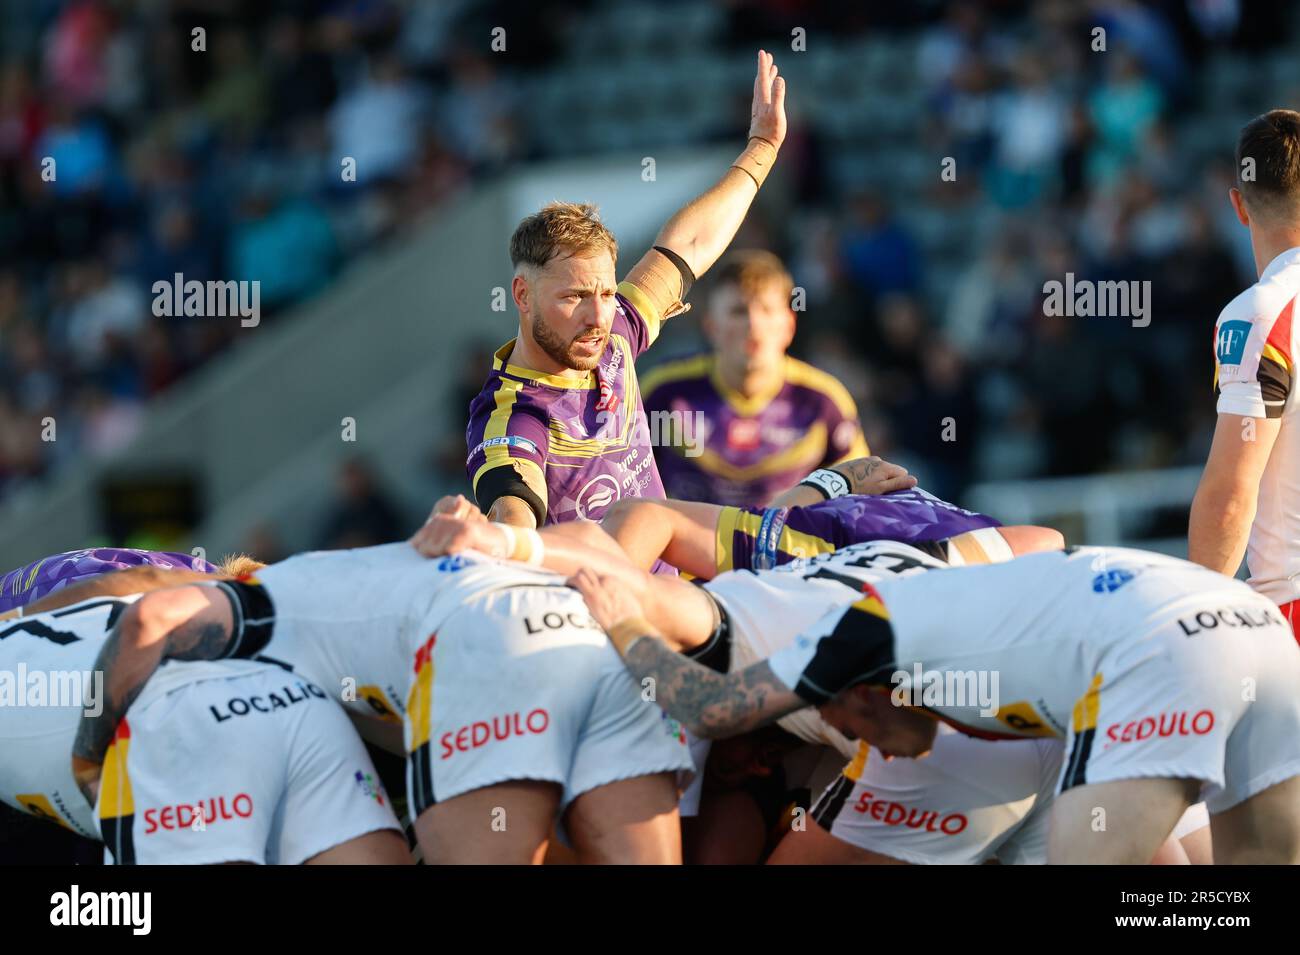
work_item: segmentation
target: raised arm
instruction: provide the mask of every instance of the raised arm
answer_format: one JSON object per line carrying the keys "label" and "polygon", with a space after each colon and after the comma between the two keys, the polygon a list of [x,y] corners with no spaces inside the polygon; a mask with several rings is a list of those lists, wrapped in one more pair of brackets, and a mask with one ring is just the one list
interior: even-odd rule
{"label": "raised arm", "polygon": [[675,213],[655,236],[654,248],[633,267],[626,280],[642,290],[666,318],[672,315],[694,279],[703,275],[719,258],[731,242],[774,163],[786,133],[785,86],[770,53],[758,51],[748,142],[744,151],[716,184]]}

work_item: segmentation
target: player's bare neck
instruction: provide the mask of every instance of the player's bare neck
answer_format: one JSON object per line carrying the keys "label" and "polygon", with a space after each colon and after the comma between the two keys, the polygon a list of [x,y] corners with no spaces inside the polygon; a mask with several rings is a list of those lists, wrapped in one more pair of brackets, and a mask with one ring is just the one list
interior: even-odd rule
{"label": "player's bare neck", "polygon": [[1289,250],[1300,247],[1300,226],[1292,226],[1288,224],[1264,228],[1257,226],[1252,232],[1252,243],[1258,275],[1261,275],[1276,258]]}

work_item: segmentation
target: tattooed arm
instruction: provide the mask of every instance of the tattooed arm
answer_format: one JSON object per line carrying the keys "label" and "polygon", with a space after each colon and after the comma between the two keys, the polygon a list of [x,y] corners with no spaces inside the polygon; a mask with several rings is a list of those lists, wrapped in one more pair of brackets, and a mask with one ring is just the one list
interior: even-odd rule
{"label": "tattooed arm", "polygon": [[93,669],[103,674],[103,704],[96,715],[84,710],[74,742],[72,764],[74,777],[84,796],[94,805],[104,758],[119,723],[154,672],[164,659],[208,660],[221,658],[232,636],[233,618],[229,601],[214,587],[186,586],[152,592],[124,610],[101,649]]}
{"label": "tattooed arm", "polygon": [[727,738],[766,725],[809,704],[785,686],[774,674],[766,660],[730,675],[720,674],[673,651],[661,640],[648,633],[631,638],[624,655],[626,665],[636,680],[643,685],[647,678],[653,680],[655,700],[661,708],[700,738]]}
{"label": "tattooed arm", "polygon": [[582,593],[593,617],[602,625],[637,681],[653,680],[655,700],[661,708],[699,737],[720,738],[737,735],[809,705],[775,677],[766,661],[729,675],[720,674],[674,651],[643,618],[637,594],[614,579],[583,568],[570,579],[570,585]]}

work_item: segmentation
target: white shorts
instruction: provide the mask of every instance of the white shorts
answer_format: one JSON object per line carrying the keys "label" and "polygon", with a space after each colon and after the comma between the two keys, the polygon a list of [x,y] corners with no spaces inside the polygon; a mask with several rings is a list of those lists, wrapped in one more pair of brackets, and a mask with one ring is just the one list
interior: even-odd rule
{"label": "white shorts", "polygon": [[852,845],[913,864],[979,864],[995,857],[1004,864],[1040,864],[1046,861],[1049,816],[1063,751],[1060,740],[989,741],[973,738],[941,725],[931,753],[920,759],[895,758],[889,761],[863,741],[855,758],[819,799],[812,812],[814,821],[837,838]]}
{"label": "white shorts", "polygon": [[581,793],[621,780],[670,771],[684,779],[694,771],[684,732],[632,678],[606,636],[591,617],[580,594],[564,585],[515,585],[470,598],[418,646],[410,648],[413,678],[406,706],[407,784],[413,817],[434,804],[479,788],[514,780],[552,781],[563,788],[561,811]]}
{"label": "white shorts", "polygon": [[1176,839],[1181,839],[1210,825],[1208,810],[1203,802],[1197,802],[1187,809],[1176,825],[1171,835]]}
{"label": "white shorts", "polygon": [[374,767],[343,709],[319,688],[279,666],[241,663],[168,663],[149,680],[148,694],[133,704],[106,756],[96,814],[108,852],[118,864],[212,864],[232,862],[299,864],[332,847],[378,829],[400,830]]}
{"label": "white shorts", "polygon": [[1067,742],[1059,792],[1084,784],[1148,777],[1188,778],[1202,780],[1201,796],[1213,816],[1300,772],[1300,648],[1285,625],[1264,625],[1265,613],[1277,618],[1277,605],[1240,587],[1205,592],[1135,624],[1136,637],[1112,643],[1097,662],[1099,688],[1082,699]]}

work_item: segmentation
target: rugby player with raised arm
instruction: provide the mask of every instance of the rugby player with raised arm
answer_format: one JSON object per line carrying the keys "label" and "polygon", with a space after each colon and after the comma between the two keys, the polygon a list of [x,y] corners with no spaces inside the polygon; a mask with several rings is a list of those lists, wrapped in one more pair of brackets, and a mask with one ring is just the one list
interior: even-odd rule
{"label": "rugby player with raised arm", "polygon": [[786,132],[785,85],[770,54],[759,50],[747,146],[713,186],[672,215],[655,238],[653,248],[618,282],[616,241],[589,205],[554,203],[521,221],[511,239],[512,297],[519,314],[519,335],[497,351],[482,392],[471,404],[467,429],[467,471],[478,505],[495,520],[528,528],[580,518],[599,519],[611,502],[627,497],[663,497],[634,365],[637,358],[656,340],[663,321],[687,309],[683,301],[694,281],[712,266],[730,243],[774,163]]}

